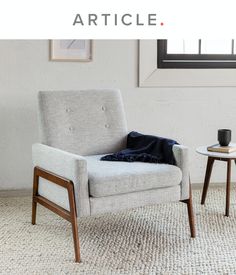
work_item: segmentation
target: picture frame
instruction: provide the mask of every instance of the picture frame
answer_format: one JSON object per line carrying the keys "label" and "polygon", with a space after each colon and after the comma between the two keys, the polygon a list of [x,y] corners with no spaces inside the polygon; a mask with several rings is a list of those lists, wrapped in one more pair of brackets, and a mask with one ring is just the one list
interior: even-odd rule
{"label": "picture frame", "polygon": [[53,61],[71,61],[84,62],[88,62],[92,61],[92,40],[84,40],[68,39],[64,39],[62,40],[50,40],[50,60]]}

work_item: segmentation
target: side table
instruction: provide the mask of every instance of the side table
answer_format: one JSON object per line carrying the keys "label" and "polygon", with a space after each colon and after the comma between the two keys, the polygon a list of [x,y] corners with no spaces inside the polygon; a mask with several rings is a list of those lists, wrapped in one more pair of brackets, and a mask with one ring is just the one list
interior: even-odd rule
{"label": "side table", "polygon": [[204,184],[202,193],[201,204],[204,205],[210,180],[212,170],[213,166],[215,160],[228,162],[227,163],[227,171],[226,192],[226,201],[225,216],[229,216],[230,196],[231,173],[231,162],[232,160],[236,161],[236,152],[231,153],[227,153],[211,152],[207,150],[207,146],[201,146],[196,149],[196,152],[200,154],[204,155],[208,157],[207,165],[205,175]]}

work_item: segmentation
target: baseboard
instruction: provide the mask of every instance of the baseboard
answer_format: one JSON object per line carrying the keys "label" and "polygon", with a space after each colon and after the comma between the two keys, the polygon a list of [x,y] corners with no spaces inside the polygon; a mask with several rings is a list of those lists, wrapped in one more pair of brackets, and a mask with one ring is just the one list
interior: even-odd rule
{"label": "baseboard", "polygon": [[[14,197],[31,196],[32,194],[32,189],[22,189],[20,190],[0,190],[0,197]],[[198,190],[203,188],[203,183],[192,183],[192,189],[194,190]],[[225,183],[210,183],[210,188],[216,188],[225,187]],[[234,184],[233,182],[232,184]]]}
{"label": "baseboard", "polygon": [[[209,188],[219,188],[223,187],[222,188],[226,186],[226,183],[210,183]],[[191,185],[193,190],[198,190],[203,188],[203,183],[192,183],[192,185]],[[232,184],[234,184],[233,181]]]}
{"label": "baseboard", "polygon": [[32,195],[32,189],[21,189],[19,190],[0,190],[0,197],[19,197],[28,196]]}

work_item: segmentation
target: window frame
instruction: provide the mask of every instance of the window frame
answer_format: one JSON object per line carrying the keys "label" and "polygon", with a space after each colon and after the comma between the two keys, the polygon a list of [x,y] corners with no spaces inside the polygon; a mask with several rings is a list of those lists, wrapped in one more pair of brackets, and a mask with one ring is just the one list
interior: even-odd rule
{"label": "window frame", "polygon": [[196,88],[196,87],[201,88],[202,93],[206,87],[213,87],[225,91],[224,88],[229,88],[236,89],[236,69],[229,69],[225,68],[217,69],[208,69],[210,70],[202,69],[162,69],[157,67],[158,50],[157,49],[157,40],[145,39],[137,41],[137,49],[139,57],[137,74],[138,74],[137,84],[138,87],[142,88],[146,87],[151,88],[174,88],[178,87],[183,88],[191,87]]}
{"label": "window frame", "polygon": [[179,54],[167,54],[167,39],[164,40],[157,40],[157,52],[158,50],[157,59],[157,67],[161,69],[188,69],[186,68],[193,69],[215,69],[226,68],[231,69],[236,68],[236,54]]}

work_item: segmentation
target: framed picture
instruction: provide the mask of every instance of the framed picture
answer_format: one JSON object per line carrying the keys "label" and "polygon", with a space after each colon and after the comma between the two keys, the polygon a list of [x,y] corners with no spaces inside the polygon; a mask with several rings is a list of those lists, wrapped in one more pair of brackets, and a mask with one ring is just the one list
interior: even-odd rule
{"label": "framed picture", "polygon": [[88,62],[92,60],[92,41],[90,40],[72,40],[68,40],[64,39],[66,40],[51,40],[50,43],[50,60],[55,61],[75,61]]}

